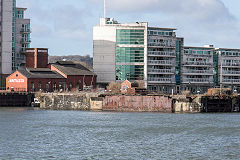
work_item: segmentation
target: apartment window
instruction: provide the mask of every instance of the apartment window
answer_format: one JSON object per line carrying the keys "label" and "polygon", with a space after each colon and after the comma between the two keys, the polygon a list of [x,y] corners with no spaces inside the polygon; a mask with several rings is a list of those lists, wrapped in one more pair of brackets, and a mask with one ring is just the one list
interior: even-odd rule
{"label": "apartment window", "polygon": [[39,91],[41,91],[42,87],[41,81],[40,83],[39,81],[38,86]]}

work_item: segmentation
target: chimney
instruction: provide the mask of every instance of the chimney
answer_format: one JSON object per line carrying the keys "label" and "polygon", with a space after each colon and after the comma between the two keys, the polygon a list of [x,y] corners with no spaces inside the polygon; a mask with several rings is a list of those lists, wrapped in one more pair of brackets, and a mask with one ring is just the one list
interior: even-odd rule
{"label": "chimney", "polygon": [[25,53],[26,57],[26,67],[29,68],[48,68],[48,49],[46,48],[27,48]]}

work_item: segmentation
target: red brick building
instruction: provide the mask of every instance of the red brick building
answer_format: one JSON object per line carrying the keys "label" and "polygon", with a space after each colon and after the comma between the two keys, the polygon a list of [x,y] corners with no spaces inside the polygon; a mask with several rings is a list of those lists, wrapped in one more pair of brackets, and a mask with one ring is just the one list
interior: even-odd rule
{"label": "red brick building", "polygon": [[44,91],[48,92],[57,91],[78,91],[92,88],[96,88],[96,75],[91,71],[82,65],[80,64],[68,61],[60,61],[53,64],[48,64],[48,49],[40,48],[36,48],[32,49],[26,49],[26,66],[20,68],[15,72],[6,78],[6,86],[7,90],[16,91]]}

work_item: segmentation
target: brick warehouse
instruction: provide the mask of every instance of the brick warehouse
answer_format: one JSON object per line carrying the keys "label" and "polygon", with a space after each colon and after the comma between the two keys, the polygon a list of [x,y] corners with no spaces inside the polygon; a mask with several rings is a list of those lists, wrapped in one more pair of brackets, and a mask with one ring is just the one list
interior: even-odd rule
{"label": "brick warehouse", "polygon": [[48,49],[42,48],[31,48],[26,50],[26,62],[25,66],[20,67],[19,69],[12,74],[6,78],[6,87],[8,91],[22,91],[26,92],[26,91],[30,92],[41,91],[47,92],[60,91],[78,91],[91,88],[96,88],[96,75],[91,71],[82,65],[81,64],[69,61],[59,61],[52,64],[48,64]]}

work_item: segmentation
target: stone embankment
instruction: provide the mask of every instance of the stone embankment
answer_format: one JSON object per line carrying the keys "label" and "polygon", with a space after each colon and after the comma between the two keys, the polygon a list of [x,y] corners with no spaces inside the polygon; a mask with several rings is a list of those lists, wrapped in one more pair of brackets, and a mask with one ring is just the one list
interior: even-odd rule
{"label": "stone embankment", "polygon": [[102,111],[125,112],[154,112],[177,113],[188,113],[211,112],[240,112],[240,96],[223,96],[201,95],[194,95],[188,96],[184,95],[168,96],[159,96],[155,95],[151,96],[145,96],[131,95],[133,96],[125,95],[102,95],[101,93],[89,92],[82,92],[78,93],[44,93],[36,94],[36,96],[40,101],[40,109],[65,110],[97,110]]}
{"label": "stone embankment", "polygon": [[166,112],[171,113],[173,109],[172,108],[172,99],[168,97],[162,96],[128,96],[122,95],[116,96],[112,96],[98,97],[101,95],[97,93],[41,93],[35,96],[40,100],[40,109],[67,110],[97,110],[106,111],[129,112]]}

